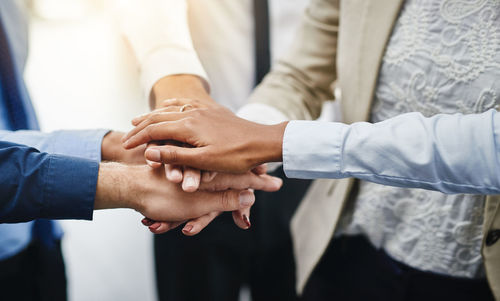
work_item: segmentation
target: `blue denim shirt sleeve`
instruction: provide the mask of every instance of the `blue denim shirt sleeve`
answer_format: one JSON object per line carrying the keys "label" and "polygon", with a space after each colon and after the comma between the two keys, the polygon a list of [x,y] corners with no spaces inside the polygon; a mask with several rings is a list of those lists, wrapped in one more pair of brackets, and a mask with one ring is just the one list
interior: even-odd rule
{"label": "blue denim shirt sleeve", "polygon": [[385,185],[436,190],[447,193],[500,194],[500,113],[494,110],[490,110],[484,113],[467,115],[457,114],[453,115],[439,114],[427,119],[419,113],[408,113],[374,124],[363,122],[350,124],[307,121],[291,121],[285,131],[283,145],[283,159],[285,172],[288,177],[301,178],[340,178],[353,177]]}
{"label": "blue denim shirt sleeve", "polygon": [[66,130],[56,131],[49,133],[44,133],[37,131],[26,130],[10,131],[0,130],[0,140],[26,145],[37,149],[42,152],[46,152],[50,154],[57,154],[78,157],[92,160],[101,161],[101,146],[103,138],[110,130],[98,129],[96,130]]}
{"label": "blue denim shirt sleeve", "polygon": [[94,200],[96,191],[99,163],[94,160],[45,153],[41,153],[33,148],[4,141],[0,141],[0,196],[0,223],[14,223],[43,218],[50,219],[91,219],[94,205]]}

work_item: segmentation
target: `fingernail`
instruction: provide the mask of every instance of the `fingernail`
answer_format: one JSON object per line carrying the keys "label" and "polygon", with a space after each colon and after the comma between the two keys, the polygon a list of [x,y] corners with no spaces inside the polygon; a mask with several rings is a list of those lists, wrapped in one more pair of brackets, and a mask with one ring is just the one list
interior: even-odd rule
{"label": "fingernail", "polygon": [[145,155],[149,160],[157,162],[161,161],[161,155],[159,150],[157,149],[150,148],[145,151]]}
{"label": "fingernail", "polygon": [[249,191],[243,191],[239,194],[239,198],[240,206],[243,207],[248,207],[252,205],[255,199],[254,194]]}
{"label": "fingernail", "polygon": [[178,169],[172,169],[171,172],[170,176],[174,179],[179,180],[179,181],[182,180],[183,176],[182,172]]}
{"label": "fingernail", "polygon": [[186,225],[183,229],[182,231],[186,233],[190,233],[193,228],[193,226],[191,225]]}
{"label": "fingernail", "polygon": [[278,178],[274,178],[274,182],[279,186],[281,187],[283,183],[282,179]]}
{"label": "fingernail", "polygon": [[250,229],[251,225],[250,221],[247,215],[243,214],[243,220],[245,223],[248,229],[249,227]]}
{"label": "fingernail", "polygon": [[150,167],[155,169],[160,167],[163,165],[159,162],[154,162],[146,159],[146,162]]}
{"label": "fingernail", "polygon": [[143,218],[145,219],[141,219],[143,220],[141,221],[144,226],[148,226],[148,227],[152,225],[153,223],[153,221],[152,220],[148,218]]}
{"label": "fingernail", "polygon": [[153,231],[158,229],[159,228],[161,224],[159,222],[158,224],[154,224],[150,226],[149,225],[149,229]]}
{"label": "fingernail", "polygon": [[186,178],[183,184],[183,189],[186,190],[190,189],[195,188],[196,184],[194,178],[192,177],[186,177]]}

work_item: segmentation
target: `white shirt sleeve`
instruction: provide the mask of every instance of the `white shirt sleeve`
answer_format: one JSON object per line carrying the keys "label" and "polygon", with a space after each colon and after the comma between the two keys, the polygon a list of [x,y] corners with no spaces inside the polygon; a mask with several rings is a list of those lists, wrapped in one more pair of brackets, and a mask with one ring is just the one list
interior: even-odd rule
{"label": "white shirt sleeve", "polygon": [[208,88],[208,77],[202,65],[194,48],[190,33],[187,16],[187,0],[130,0],[120,8],[120,17],[119,24],[122,31],[132,48],[140,65],[141,77],[141,84],[148,99],[154,84],[160,79],[168,75],[183,74],[190,74],[198,76],[203,79]]}
{"label": "white shirt sleeve", "polygon": [[374,124],[362,122],[349,125],[331,122],[291,121],[285,131],[283,143],[283,162],[286,176],[296,178],[340,178],[353,177],[385,185],[436,190],[447,193],[500,194],[500,113],[495,110],[490,110],[484,113],[466,115],[458,114],[453,115],[439,114],[427,119],[419,113],[408,113]]}
{"label": "white shirt sleeve", "polygon": [[269,105],[260,103],[248,103],[238,110],[237,115],[241,118],[254,122],[267,125],[276,124],[289,120],[287,116],[283,113],[277,109]]}

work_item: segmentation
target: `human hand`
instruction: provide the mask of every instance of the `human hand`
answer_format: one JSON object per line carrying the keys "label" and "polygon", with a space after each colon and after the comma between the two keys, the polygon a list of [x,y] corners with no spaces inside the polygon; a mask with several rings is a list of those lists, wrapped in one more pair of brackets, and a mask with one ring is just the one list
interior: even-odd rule
{"label": "human hand", "polygon": [[[155,83],[151,91],[151,107],[158,109],[167,107],[171,105],[172,101],[181,101],[182,99],[183,104],[202,107],[208,107],[217,104],[210,96],[208,92],[209,88],[206,82],[198,76],[186,74],[180,75],[170,75],[162,78]],[[208,180],[215,175],[210,172],[201,172],[197,169],[193,169],[187,166],[167,164],[165,166],[167,179],[175,183],[182,183],[182,186],[185,191],[196,191],[202,179]],[[162,165],[148,160],[148,164],[154,168],[160,167]]]}
{"label": "human hand", "polygon": [[166,108],[157,110],[134,119],[133,123],[136,127],[125,136],[123,146],[128,149],[150,141],[173,140],[190,145],[192,148],[168,145],[149,148],[144,154],[149,161],[171,164],[186,165],[199,169],[227,172],[245,172],[262,163],[282,160],[282,141],[286,122],[275,125],[263,125],[251,122],[240,118],[224,107],[217,105],[206,108],[195,107],[180,113],[180,106],[172,105]]}
{"label": "human hand", "polygon": [[[158,162],[156,162],[145,159],[148,165],[149,165],[153,168],[157,168],[164,167],[165,171],[166,178],[170,181],[174,183],[180,183],[184,191],[188,192],[192,192],[196,191],[199,187],[201,182],[209,182],[216,176],[217,172],[205,171],[201,171],[197,169],[186,166],[170,164],[165,164]],[[160,145],[176,145],[169,142],[166,143],[152,142],[148,144],[146,150],[149,148],[156,147]]]}
{"label": "human hand", "polygon": [[153,85],[150,97],[152,109],[164,108],[166,105],[165,100],[182,98],[187,101],[195,100],[199,103],[209,106],[217,103],[209,96],[209,87],[205,80],[195,75],[183,74],[178,75],[170,75],[162,78]]}
{"label": "human hand", "polygon": [[[266,174],[267,170],[264,164],[251,171],[244,174],[228,174],[220,173],[216,175],[212,181],[208,182],[203,182],[200,188],[201,190],[214,191],[230,189],[240,189],[249,188],[271,192],[279,190],[282,184],[281,178],[272,177]],[[186,235],[193,235],[197,234],[207,226],[217,216],[222,212],[213,212],[206,215],[187,222],[181,231]],[[180,223],[159,222],[146,218],[142,221],[145,226],[148,226],[151,232],[155,234],[160,234],[176,228]],[[236,225],[243,229],[248,229],[251,225],[250,220],[250,207],[232,212],[233,219]]]}
{"label": "human hand", "polygon": [[99,172],[94,209],[123,208],[132,208],[151,219],[172,222],[182,222],[200,217],[212,212],[231,211],[252,207],[255,198],[252,192],[248,190],[227,190],[219,192],[201,191],[190,193],[185,192],[177,185],[166,180],[162,171],[158,169],[152,169],[148,166],[129,166],[117,163],[101,163]]}
{"label": "human hand", "polygon": [[121,132],[112,131],[105,135],[102,141],[101,148],[101,161],[107,161],[120,162],[128,164],[143,164],[146,162],[144,156],[144,152],[146,148],[146,145],[140,145],[132,149],[128,150],[124,149],[121,144],[121,140],[125,134]]}

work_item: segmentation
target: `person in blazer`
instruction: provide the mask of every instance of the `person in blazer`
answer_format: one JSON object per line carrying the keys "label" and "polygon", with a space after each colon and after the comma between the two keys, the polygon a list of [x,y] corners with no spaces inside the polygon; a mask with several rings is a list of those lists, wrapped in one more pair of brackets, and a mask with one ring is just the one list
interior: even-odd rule
{"label": "person in blazer", "polygon": [[[342,92],[342,112],[345,123],[373,120],[374,110],[382,110],[378,99],[381,82],[387,65],[393,54],[391,46],[399,47],[392,38],[401,36],[398,31],[418,28],[404,27],[410,14],[421,12],[415,15],[415,24],[428,23],[428,28],[423,28],[419,37],[402,52],[425,47],[433,42],[426,39],[433,30],[445,31],[446,27],[438,29],[430,27],[437,22],[452,26],[462,23],[467,27],[474,10],[480,17],[482,12],[497,8],[484,2],[467,8],[457,1],[433,1],[428,5],[423,1],[384,0],[378,1],[351,0],[347,1],[313,0],[310,5],[307,16],[292,48],[289,53],[257,89],[251,98],[257,102],[262,102],[279,109],[293,119],[305,119],[318,117],[321,101],[332,97],[330,86],[336,79]],[[315,268],[328,263],[329,253],[335,253],[330,244],[334,235],[338,230],[342,216],[354,216],[352,205],[358,203],[362,184],[352,179],[318,180],[313,184],[292,220],[292,231],[297,268],[297,290],[303,291]],[[483,229],[476,242],[475,255],[480,255],[489,286],[495,297],[500,299],[500,242],[486,245],[487,237],[500,227],[499,196],[482,196],[474,203],[483,218],[478,227]],[[492,30],[487,33],[494,37],[500,25],[497,18],[491,15],[484,27]],[[427,65],[426,71],[446,78],[445,72],[435,71],[440,65],[436,62]],[[394,203],[416,195],[410,190],[399,190],[398,198]],[[471,103],[478,113],[494,107],[499,103],[489,102],[489,107]],[[424,54],[417,53],[405,59],[409,62],[416,61]],[[492,56],[477,65],[486,66],[499,57]],[[408,96],[393,102],[394,106],[407,101]],[[430,100],[438,102],[447,97],[443,94]],[[411,108],[406,111],[422,110],[426,114],[425,106],[421,108]],[[450,81],[461,82],[466,80],[450,77]],[[462,9],[462,15],[453,12],[453,8]],[[459,95],[448,97],[458,103]],[[410,81],[411,77],[403,74],[402,79]],[[406,260],[406,266],[415,266]],[[458,283],[464,278],[456,276]],[[430,299],[433,294],[429,293],[426,299]],[[484,48],[492,46],[486,42]],[[383,243],[377,247],[385,249]],[[422,266],[418,266],[416,270],[422,270]],[[454,112],[451,106],[448,112]],[[481,81],[473,83],[481,85]]]}

